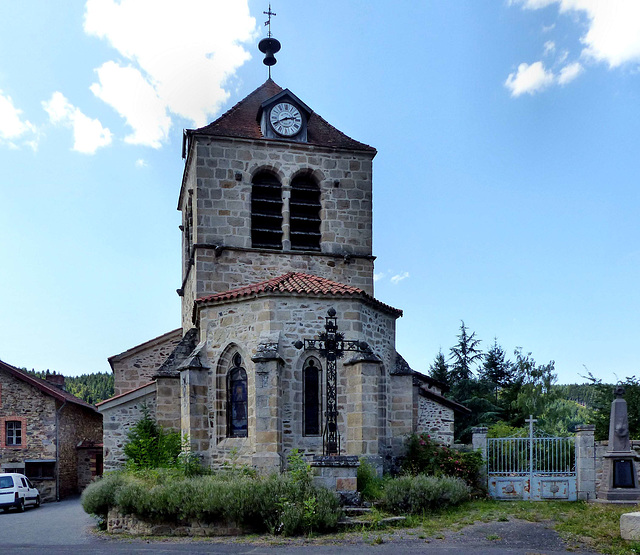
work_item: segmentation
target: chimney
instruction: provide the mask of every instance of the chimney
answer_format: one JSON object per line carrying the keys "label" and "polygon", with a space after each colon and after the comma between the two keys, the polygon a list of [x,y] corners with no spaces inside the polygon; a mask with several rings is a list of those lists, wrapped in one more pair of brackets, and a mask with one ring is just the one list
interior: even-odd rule
{"label": "chimney", "polygon": [[63,390],[65,385],[65,379],[62,374],[50,373],[47,372],[45,378],[47,382]]}

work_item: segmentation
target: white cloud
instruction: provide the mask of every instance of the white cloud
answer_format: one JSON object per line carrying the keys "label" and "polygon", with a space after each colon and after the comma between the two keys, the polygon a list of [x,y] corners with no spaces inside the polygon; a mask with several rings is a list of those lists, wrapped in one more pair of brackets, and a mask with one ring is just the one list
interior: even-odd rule
{"label": "white cloud", "polygon": [[87,116],[79,109],[71,104],[61,92],[54,92],[50,100],[42,102],[42,106],[48,114],[51,122],[55,124],[59,124],[73,129],[74,137],[74,141],[73,150],[83,153],[90,154],[94,154],[98,148],[109,145],[112,141],[112,136],[111,132],[108,128],[104,128],[98,119],[93,119]]}
{"label": "white cloud", "polygon": [[386,272],[381,272],[379,273],[374,273],[373,279],[375,283],[376,282],[384,278],[386,274],[384,273]]}
{"label": "white cloud", "polygon": [[[36,136],[36,127],[27,120],[22,118],[22,111],[15,106],[11,97],[3,94],[0,89],[0,142],[6,143],[13,148],[18,148],[14,140],[21,139],[25,139]],[[33,138],[25,143],[35,149],[37,145],[37,139]]]}
{"label": "white cloud", "polygon": [[583,72],[583,66],[579,62],[575,62],[566,66],[561,69],[557,79],[558,84],[565,85],[571,82]]}
{"label": "white cloud", "polygon": [[545,42],[544,45],[544,55],[549,55],[554,53],[556,48],[555,45],[554,41],[548,40],[550,41]]}
{"label": "white cloud", "polygon": [[511,73],[505,82],[505,86],[511,91],[511,96],[517,97],[524,93],[533,94],[544,89],[553,83],[554,77],[552,71],[547,71],[540,60],[530,65],[522,62],[518,67],[517,72]]}
{"label": "white cloud", "polygon": [[611,69],[630,62],[640,62],[640,2],[636,0],[511,0],[511,4],[516,3],[520,4],[526,9],[539,9],[554,4],[558,4],[560,13],[577,12],[586,15],[588,22],[588,28],[585,34],[580,39],[584,47],[582,51],[583,57],[608,63]]}
{"label": "white cloud", "polygon": [[[107,40],[127,62],[125,63],[107,62],[98,69],[99,83],[94,83],[91,88],[94,94],[112,106],[134,130],[127,138],[128,142],[157,147],[166,137],[171,125],[170,113],[190,120],[197,126],[206,125],[209,115],[217,113],[230,95],[224,87],[229,78],[251,56],[242,44],[255,40],[256,20],[250,16],[247,0],[193,0],[182,3],[168,0],[87,0],[84,27],[86,33]],[[136,93],[130,98],[132,85]]]}
{"label": "white cloud", "polygon": [[409,277],[409,272],[406,272],[406,271],[399,274],[395,275],[390,278],[390,280],[393,284],[397,284],[401,281]]}
{"label": "white cloud", "polygon": [[123,117],[134,132],[125,137],[125,141],[131,144],[147,145],[159,149],[163,140],[167,137],[171,124],[165,103],[159,98],[154,88],[142,75],[138,70],[130,66],[123,67],[111,61],[102,65],[97,71],[99,82],[91,85],[90,89],[99,98],[111,106]]}
{"label": "white cloud", "polygon": [[143,159],[138,159],[137,161],[136,159],[135,165],[136,167],[141,168],[148,167],[148,163]]}

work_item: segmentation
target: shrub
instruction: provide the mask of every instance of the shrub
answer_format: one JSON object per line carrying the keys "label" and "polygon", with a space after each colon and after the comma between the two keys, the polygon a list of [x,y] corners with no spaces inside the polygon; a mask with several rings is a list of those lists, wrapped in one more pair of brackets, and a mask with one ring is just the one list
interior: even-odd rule
{"label": "shrub", "polygon": [[81,496],[81,503],[85,512],[95,515],[102,519],[106,519],[109,508],[115,506],[115,496],[118,489],[124,483],[124,477],[122,473],[106,473],[104,477],[88,485],[83,492]]}
{"label": "shrub", "polygon": [[378,476],[374,467],[365,459],[361,459],[360,462],[357,473],[357,488],[365,500],[374,500],[382,498],[383,483],[383,479]]}
{"label": "shrub", "polygon": [[142,408],[143,416],[130,430],[128,434],[128,441],[124,447],[127,467],[136,470],[175,465],[181,452],[181,438],[179,433],[175,432],[166,433],[155,421],[151,416],[147,406],[143,404]]}
{"label": "shrub", "polygon": [[91,485],[83,495],[83,506],[86,512],[105,517],[109,508],[115,506],[125,514],[134,514],[146,520],[175,523],[191,520],[199,520],[211,523],[233,523],[260,531],[267,531],[289,535],[317,530],[329,530],[335,527],[341,514],[337,497],[330,491],[312,485],[310,481],[295,479],[290,476],[273,475],[266,478],[257,478],[240,475],[214,475],[186,478],[178,471],[171,469],[161,469],[152,471],[114,473]]}
{"label": "shrub", "polygon": [[417,514],[436,509],[458,504],[468,499],[470,495],[470,489],[462,479],[451,477],[437,477],[420,474],[416,476],[405,476],[396,478],[387,482],[384,489],[383,500],[385,507],[390,511],[396,513],[410,513]]}
{"label": "shrub", "polygon": [[482,455],[479,451],[465,452],[459,451],[440,444],[431,439],[428,435],[423,433],[419,435],[413,434],[407,439],[407,453],[402,468],[414,475],[423,474],[438,476],[449,476],[461,478],[470,486],[475,489],[481,489],[480,478],[480,471],[484,464]]}

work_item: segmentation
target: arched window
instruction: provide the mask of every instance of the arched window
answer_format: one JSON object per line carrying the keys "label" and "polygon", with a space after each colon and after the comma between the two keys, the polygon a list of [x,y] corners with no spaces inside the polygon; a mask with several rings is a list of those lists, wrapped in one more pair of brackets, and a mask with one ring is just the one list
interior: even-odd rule
{"label": "arched window", "polygon": [[314,250],[319,251],[321,238],[320,227],[321,222],[320,213],[321,206],[320,197],[320,189],[310,174],[302,174],[293,179],[291,185],[290,210],[290,226],[291,248],[295,250]]}
{"label": "arched window", "polygon": [[252,184],[251,207],[251,230],[252,246],[273,249],[282,249],[282,190],[280,182],[276,176],[264,171],[257,174],[253,179]]}
{"label": "arched window", "polygon": [[232,366],[227,375],[227,420],[228,424],[227,437],[247,437],[248,420],[247,391],[247,377],[246,372],[242,366],[242,358],[237,352],[232,359]]}
{"label": "arched window", "polygon": [[309,359],[305,364],[303,370],[304,405],[303,408],[304,421],[303,428],[304,428],[303,435],[308,436],[321,435],[321,377],[320,368],[314,359]]}

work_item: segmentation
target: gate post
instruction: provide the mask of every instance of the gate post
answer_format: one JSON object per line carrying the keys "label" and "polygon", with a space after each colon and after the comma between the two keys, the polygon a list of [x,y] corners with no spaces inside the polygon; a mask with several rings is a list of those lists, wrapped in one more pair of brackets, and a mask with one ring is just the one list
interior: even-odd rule
{"label": "gate post", "polygon": [[595,475],[595,442],[594,437],[595,425],[578,425],[576,428],[576,441],[575,439],[576,459],[577,495],[579,500],[592,500],[596,498]]}
{"label": "gate post", "polygon": [[486,462],[487,458],[487,441],[488,427],[473,427],[472,430],[472,446],[474,451],[480,449],[482,453],[483,458]]}

